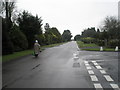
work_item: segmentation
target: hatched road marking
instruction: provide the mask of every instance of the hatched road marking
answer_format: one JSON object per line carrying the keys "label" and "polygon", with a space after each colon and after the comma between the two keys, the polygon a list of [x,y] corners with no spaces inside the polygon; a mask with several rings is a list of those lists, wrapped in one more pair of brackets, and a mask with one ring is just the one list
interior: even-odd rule
{"label": "hatched road marking", "polygon": [[94,75],[90,75],[92,81],[98,81],[98,78]]}
{"label": "hatched road marking", "polygon": [[92,61],[90,62],[96,63],[96,61]]}
{"label": "hatched road marking", "polygon": [[89,75],[90,74],[94,74],[93,70],[88,70]]}
{"label": "hatched road marking", "polygon": [[106,71],[105,70],[101,70],[99,71],[103,74],[106,74]]}
{"label": "hatched road marking", "polygon": [[108,75],[104,75],[105,79],[108,81],[115,81]]}
{"label": "hatched road marking", "polygon": [[110,84],[112,88],[117,89],[115,90],[120,90],[120,89],[117,84]]}
{"label": "hatched road marking", "polygon": [[92,69],[90,66],[85,67],[89,70]]}
{"label": "hatched road marking", "polygon": [[98,88],[103,88],[100,83],[94,83],[94,87],[97,89]]}
{"label": "hatched road marking", "polygon": [[91,66],[89,64],[85,64],[87,66]]}
{"label": "hatched road marking", "polygon": [[100,66],[96,66],[97,69],[102,69],[102,67]]}
{"label": "hatched road marking", "polygon": [[88,61],[84,61],[85,64],[88,64]]}
{"label": "hatched road marking", "polygon": [[[113,82],[109,84],[114,90],[120,90],[119,86],[116,84],[111,84],[115,82],[114,81],[110,76],[111,75],[104,75],[105,74],[107,74],[105,70],[95,61],[91,61],[95,66],[97,69],[98,70],[101,72],[102,75],[103,73],[103,76],[107,81],[108,82]],[[99,81],[97,77],[92,69],[89,64],[88,61],[84,61],[84,63],[87,69],[91,79],[91,81],[96,82],[96,83],[93,83],[93,84],[96,89],[97,90],[97,89],[102,90],[103,90],[103,88],[101,84],[99,83],[97,83]],[[89,60],[89,62],[90,62],[90,61]]]}
{"label": "hatched road marking", "polygon": [[98,63],[92,63],[96,66],[98,66]]}

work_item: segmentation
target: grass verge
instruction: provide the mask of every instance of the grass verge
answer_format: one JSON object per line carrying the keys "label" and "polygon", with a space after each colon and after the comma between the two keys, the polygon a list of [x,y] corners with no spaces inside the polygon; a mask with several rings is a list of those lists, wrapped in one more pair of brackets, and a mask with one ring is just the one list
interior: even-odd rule
{"label": "grass verge", "polygon": [[[4,63],[12,60],[17,59],[21,57],[26,56],[32,54],[33,54],[33,50],[24,50],[26,51],[15,52],[12,54],[2,56],[2,62]],[[65,43],[58,43],[56,44],[46,45],[41,47],[42,52],[45,48],[47,48],[52,47],[64,44]]]}
{"label": "grass verge", "polygon": [[90,48],[95,47],[100,47],[97,45],[92,43],[90,44],[85,44],[85,43],[81,41],[77,41],[78,46],[79,48],[83,48],[92,47]]}
{"label": "grass verge", "polygon": [[[78,46],[81,50],[92,51],[100,51],[100,46],[99,46],[95,44],[86,44],[81,41],[77,41]],[[103,47],[103,51],[115,51],[115,49],[111,48],[107,48]]]}
{"label": "grass verge", "polygon": [[[92,51],[100,51],[100,48],[85,48],[87,49],[83,49],[81,50]],[[104,48],[103,51],[115,51],[115,49],[108,48]]]}

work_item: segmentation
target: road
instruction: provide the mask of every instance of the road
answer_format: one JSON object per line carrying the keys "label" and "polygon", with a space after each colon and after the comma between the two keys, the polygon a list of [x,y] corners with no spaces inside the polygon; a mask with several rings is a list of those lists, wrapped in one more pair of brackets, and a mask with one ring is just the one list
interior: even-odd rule
{"label": "road", "polygon": [[3,64],[3,87],[6,88],[110,88],[113,90],[112,88],[118,88],[118,63],[118,53],[116,52],[103,52],[85,51],[79,50],[77,45],[75,41],[73,41],[62,45],[50,48],[45,49],[44,51],[40,53],[39,57],[37,58],[31,55],[5,64]]}

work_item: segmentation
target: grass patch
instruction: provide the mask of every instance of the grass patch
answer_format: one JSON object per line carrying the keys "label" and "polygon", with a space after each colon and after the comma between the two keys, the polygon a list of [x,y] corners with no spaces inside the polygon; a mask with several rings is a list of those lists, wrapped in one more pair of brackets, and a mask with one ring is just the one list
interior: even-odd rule
{"label": "grass patch", "polygon": [[93,47],[98,47],[98,45],[92,43],[90,44],[85,44],[85,43],[81,41],[77,41],[78,47],[80,48]]}
{"label": "grass patch", "polygon": [[[2,61],[3,63],[6,62],[16,59],[17,59],[24,56],[28,55],[33,54],[33,50],[24,50],[26,51],[15,52],[12,54],[2,56]],[[52,47],[64,44],[65,43],[57,43],[59,44],[54,44],[42,46],[41,49],[42,51],[46,48]]]}
{"label": "grass patch", "polygon": [[82,49],[82,50],[91,51],[100,51],[100,49],[98,48],[90,48],[88,49],[87,47],[86,49]]}
{"label": "grass patch", "polygon": [[28,55],[33,53],[33,50],[24,50],[26,51],[15,52],[12,54],[2,56],[2,60],[3,62],[7,62],[14,59],[20,58],[20,57]]}

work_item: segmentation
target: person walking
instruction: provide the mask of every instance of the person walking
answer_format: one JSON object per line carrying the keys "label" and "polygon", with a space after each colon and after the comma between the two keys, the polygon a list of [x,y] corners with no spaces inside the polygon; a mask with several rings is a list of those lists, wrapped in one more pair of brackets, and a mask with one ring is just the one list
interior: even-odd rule
{"label": "person walking", "polygon": [[39,45],[38,40],[35,40],[34,47],[34,54],[36,58],[39,54],[40,50],[40,43]]}

